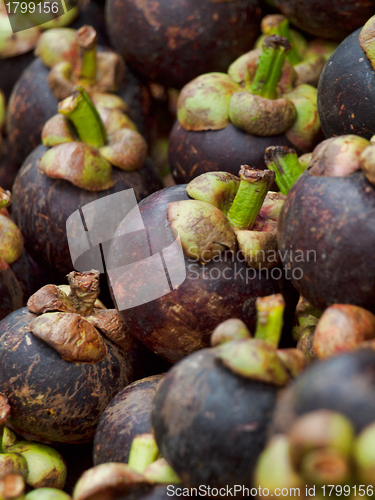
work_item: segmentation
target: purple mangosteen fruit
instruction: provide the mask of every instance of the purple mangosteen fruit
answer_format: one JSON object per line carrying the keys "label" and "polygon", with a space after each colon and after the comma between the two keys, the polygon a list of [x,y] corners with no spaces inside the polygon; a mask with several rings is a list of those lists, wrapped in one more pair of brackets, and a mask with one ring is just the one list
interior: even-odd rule
{"label": "purple mangosteen fruit", "polygon": [[373,349],[364,348],[359,350],[334,356],[325,360],[314,363],[281,394],[276,407],[272,429],[272,433],[287,433],[297,418],[310,412],[323,409],[338,412],[347,417],[354,427],[356,433],[360,432],[368,425],[374,421],[375,407],[374,399],[375,377],[375,354]]}
{"label": "purple mangosteen fruit", "polygon": [[28,154],[40,143],[40,134],[44,125],[55,113],[58,102],[71,94],[75,84],[82,84],[95,102],[95,96],[103,98],[102,94],[117,92],[127,103],[126,109],[134,123],[134,127],[139,127],[142,133],[149,134],[153,124],[150,116],[152,105],[149,89],[127,70],[123,59],[112,50],[97,46],[97,32],[90,26],[84,26],[77,31],[69,28],[62,28],[50,30],[41,36],[35,52],[39,57],[26,69],[18,81],[11,95],[8,108],[7,129],[11,146],[15,149],[19,165],[23,162]]}
{"label": "purple mangosteen fruit", "polygon": [[292,282],[299,292],[314,306],[322,310],[333,304],[350,304],[360,306],[374,313],[375,277],[375,225],[373,215],[375,204],[374,146],[363,137],[348,135],[325,140],[314,150],[307,170],[297,180],[287,195],[281,211],[278,227],[278,245],[286,266],[293,273]]}
{"label": "purple mangosteen fruit", "polygon": [[258,35],[261,11],[257,0],[236,0],[228,2],[219,2],[192,0],[176,0],[172,3],[168,0],[159,0],[154,3],[141,4],[136,0],[126,0],[116,1],[112,0],[106,3],[106,18],[109,35],[113,45],[130,65],[150,80],[166,86],[180,88],[193,78],[204,72],[226,70],[231,61],[252,47]]}
{"label": "purple mangosteen fruit", "polygon": [[[112,297],[125,322],[136,338],[157,354],[173,363],[190,353],[209,345],[209,337],[218,323],[232,317],[242,319],[252,331],[256,323],[255,298],[281,292],[286,300],[285,319],[286,338],[297,300],[296,292],[279,264],[276,242],[276,230],[278,215],[285,195],[268,191],[275,178],[272,170],[255,170],[242,165],[239,177],[225,172],[212,172],[201,175],[189,184],[167,188],[150,196],[139,204],[139,210],[128,216],[121,223],[106,254],[106,265]],[[129,223],[135,232],[129,237]]]}
{"label": "purple mangosteen fruit", "polygon": [[184,183],[207,171],[226,171],[235,174],[238,163],[247,163],[254,168],[265,169],[264,152],[267,147],[281,145],[296,148],[299,153],[307,153],[318,143],[321,133],[316,101],[317,90],[310,85],[304,84],[296,86],[297,74],[290,62],[285,59],[292,45],[286,38],[278,35],[269,35],[263,41],[263,48],[253,50],[241,56],[230,66],[227,73],[206,73],[194,79],[181,90],[177,108],[177,119],[170,136],[169,161],[176,183]]}
{"label": "purple mangosteen fruit", "polygon": [[277,349],[281,333],[284,302],[280,294],[257,299],[258,321],[254,339],[244,325],[240,325],[228,320],[216,329],[211,340],[213,347],[201,350],[188,356],[172,367],[157,387],[152,410],[152,422],[155,439],[162,455],[187,487],[232,488],[236,483],[251,488],[253,471],[257,458],[265,445],[268,428],[270,424],[278,391],[303,369],[305,363],[303,354],[295,349]]}
{"label": "purple mangosteen fruit", "polygon": [[135,436],[151,432],[151,409],[157,384],[161,381],[164,375],[155,375],[138,381],[134,382],[118,393],[103,413],[97,427],[94,442],[94,465],[110,462],[119,462],[128,463],[131,446]]}
{"label": "purple mangosteen fruit", "polygon": [[369,19],[365,25],[348,36],[338,47],[330,58],[321,75],[318,88],[318,110],[325,138],[348,134],[355,134],[370,139],[375,132],[375,127],[372,118],[375,112],[375,61],[371,48],[373,32],[375,24],[375,16]]}
{"label": "purple mangosteen fruit", "polygon": [[129,334],[115,310],[107,309],[97,300],[99,293],[99,271],[84,273],[71,272],[68,276],[70,286],[47,285],[30,297],[27,307],[14,312],[0,322],[0,376],[2,392],[8,399],[11,412],[8,423],[11,428],[24,437],[44,442],[84,443],[92,440],[102,412],[117,392],[131,382],[131,364],[126,352],[130,344]]}
{"label": "purple mangosteen fruit", "polygon": [[138,201],[161,187],[161,182],[152,164],[147,158],[147,144],[141,135],[134,129],[134,125],[124,112],[126,105],[118,96],[103,94],[94,96],[97,108],[81,86],[77,91],[59,104],[59,113],[51,118],[44,126],[42,136],[43,143],[30,154],[18,174],[13,187],[13,214],[24,236],[25,244],[31,255],[41,266],[53,272],[63,274],[69,272],[73,266],[67,238],[67,219],[81,207],[100,198],[132,188]]}
{"label": "purple mangosteen fruit", "polygon": [[350,0],[332,0],[330,3],[323,0],[274,0],[275,7],[278,9],[296,26],[309,34],[323,38],[340,42],[349,34],[364,24],[368,18],[375,14],[375,4],[370,0],[362,0],[354,2]]}

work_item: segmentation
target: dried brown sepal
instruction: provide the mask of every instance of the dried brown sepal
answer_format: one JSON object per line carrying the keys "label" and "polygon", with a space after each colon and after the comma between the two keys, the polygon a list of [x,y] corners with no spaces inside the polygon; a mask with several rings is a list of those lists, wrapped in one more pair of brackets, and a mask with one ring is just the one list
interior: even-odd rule
{"label": "dried brown sepal", "polygon": [[6,500],[17,500],[21,498],[24,493],[25,489],[25,484],[24,480],[22,476],[18,474],[7,474],[4,478],[0,480],[0,498]]}
{"label": "dried brown sepal", "polygon": [[134,338],[130,331],[121,318],[117,310],[113,309],[94,309],[91,315],[86,318],[93,326],[101,331],[105,336],[118,345],[126,352],[128,352],[133,348]]}
{"label": "dried brown sepal", "polygon": [[360,307],[348,304],[334,304],[326,309],[320,319],[315,329],[314,342],[314,349],[319,358],[325,358],[342,352],[351,351],[358,348],[362,342],[371,340],[375,338],[375,316],[369,311]]}
{"label": "dried brown sepal", "polygon": [[0,394],[0,425],[2,426],[6,424],[9,417],[11,411],[10,406],[8,402],[8,399],[2,394]]}
{"label": "dried brown sepal", "polygon": [[35,314],[40,315],[46,312],[56,311],[65,312],[69,311],[68,300],[67,296],[58,286],[50,284],[43,287],[32,295],[27,302],[27,306],[30,312]]}
{"label": "dried brown sepal", "polygon": [[136,472],[127,465],[123,463],[110,462],[98,465],[84,472],[77,483],[74,490],[73,496],[73,500],[112,500],[121,495],[125,496],[130,493],[139,489],[146,489],[150,484],[143,475]]}
{"label": "dried brown sepal", "polygon": [[95,270],[84,272],[79,272],[73,271],[67,275],[68,280],[71,290],[69,296],[70,302],[76,313],[84,315],[90,315],[93,310],[95,302],[98,298],[100,293],[100,272]]}
{"label": "dried brown sepal", "polygon": [[252,336],[245,323],[239,319],[232,318],[222,322],[216,327],[211,336],[210,341],[212,348],[217,346],[233,340],[237,340],[242,339],[251,338]]}
{"label": "dried brown sepal", "polygon": [[277,354],[286,368],[292,378],[296,378],[304,371],[308,364],[307,360],[305,356],[301,351],[294,348],[286,348],[277,350]]}
{"label": "dried brown sepal", "polygon": [[63,359],[69,362],[92,363],[97,363],[104,359],[107,353],[107,348],[101,336],[94,326],[78,314],[72,313],[55,312],[53,313],[46,313],[32,320],[29,327],[31,332],[38,338],[46,343],[58,352]]}

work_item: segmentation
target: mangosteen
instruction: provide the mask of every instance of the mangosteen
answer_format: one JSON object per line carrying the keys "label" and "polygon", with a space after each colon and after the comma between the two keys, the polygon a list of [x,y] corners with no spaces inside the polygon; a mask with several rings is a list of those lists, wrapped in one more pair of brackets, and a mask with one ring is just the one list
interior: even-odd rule
{"label": "mangosteen", "polygon": [[375,399],[374,395],[375,381],[375,352],[371,349],[359,349],[359,350],[339,355],[314,363],[302,374],[281,394],[276,407],[272,429],[272,433],[287,433],[297,418],[310,412],[323,409],[338,412],[347,417],[353,425],[356,433],[360,432],[368,425],[374,421],[375,409]]}
{"label": "mangosteen", "polygon": [[112,50],[97,46],[97,33],[92,27],[84,26],[78,31],[68,28],[51,29],[41,36],[35,52],[39,57],[26,69],[18,81],[11,95],[8,108],[7,127],[10,144],[16,150],[17,158],[20,165],[29,153],[40,143],[40,134],[46,121],[55,114],[58,102],[71,94],[76,83],[82,84],[94,99],[97,94],[117,91],[128,103],[127,110],[143,134],[153,127],[152,119],[149,115],[152,107],[150,92],[135,76],[128,72],[124,80],[126,70],[124,60]]}
{"label": "mangosteen", "polygon": [[94,442],[94,465],[110,462],[119,462],[128,463],[130,450],[134,437],[139,434],[151,433],[151,407],[155,392],[156,386],[163,377],[163,375],[155,375],[132,383],[116,395],[103,413],[97,427]]}
{"label": "mangosteen", "polygon": [[83,87],[79,86],[76,92],[59,104],[59,113],[48,120],[43,129],[42,136],[43,143],[30,154],[18,174],[13,187],[14,202],[13,207],[13,214],[23,234],[26,248],[38,264],[52,272],[63,274],[71,270],[73,266],[66,233],[68,218],[79,210],[83,206],[100,198],[132,188],[138,201],[160,188],[162,184],[151,162],[147,158],[147,144],[141,135],[134,129],[134,125],[124,112],[126,105],[118,96],[103,94],[96,94],[97,110]]}
{"label": "mangosteen", "polygon": [[[281,292],[286,299],[285,322],[285,333],[290,331],[295,306],[298,299],[296,292],[280,267],[276,245],[276,224],[284,197],[281,193],[267,192],[275,177],[272,170],[258,171],[242,165],[240,177],[224,172],[214,172],[203,174],[189,184],[167,188],[150,196],[139,204],[139,210],[127,216],[119,225],[109,248],[104,251],[107,272],[113,301],[133,335],[151,350],[172,363],[195,350],[208,346],[211,333],[217,324],[231,317],[242,319],[252,330],[255,326],[255,299],[259,297]],[[139,230],[129,236],[129,227],[135,227]],[[138,213],[142,219],[140,226]]]}
{"label": "mangosteen", "polygon": [[0,324],[0,382],[3,394],[8,398],[11,412],[7,425],[24,437],[44,442],[84,443],[92,440],[102,412],[117,392],[131,382],[131,365],[126,351],[129,347],[128,333],[116,311],[107,309],[98,301],[100,272],[92,271],[85,273],[72,272],[68,276],[70,287],[65,286],[47,285],[31,296],[27,306],[7,316]]}
{"label": "mangosteen", "polygon": [[347,37],[338,47],[330,58],[321,75],[318,88],[318,110],[325,138],[347,134],[356,134],[369,139],[375,132],[375,127],[372,118],[375,112],[375,62],[371,50],[372,31],[375,24],[375,15],[363,27],[358,29]]}
{"label": "mangosteen", "polygon": [[[312,492],[320,489],[324,492],[327,486],[339,496],[344,492],[349,495],[352,485],[361,484],[363,489],[366,482],[358,482],[358,468],[354,451],[358,442],[355,438],[354,428],[349,419],[340,413],[328,410],[317,410],[301,416],[295,420],[288,434],[274,436],[260,456],[255,470],[254,481],[257,488],[267,488],[270,496],[277,496],[278,488],[293,488],[293,492],[301,491]],[[362,457],[366,458],[366,453],[361,453]]]}
{"label": "mangosteen", "polygon": [[203,172],[220,170],[236,173],[238,162],[251,164],[254,168],[265,169],[264,152],[267,147],[281,145],[297,148],[298,153],[307,153],[318,143],[321,133],[316,101],[317,90],[310,85],[304,84],[295,86],[298,76],[286,57],[292,46],[287,39],[278,35],[270,35],[263,40],[263,49],[255,49],[243,55],[230,66],[227,73],[210,73],[202,75],[193,80],[182,89],[178,101],[177,120],[170,135],[169,160],[173,175],[177,183],[188,182]]}
{"label": "mangosteen", "polygon": [[280,14],[271,14],[266,16],[262,19],[261,26],[262,34],[257,41],[254,48],[260,48],[265,37],[274,34],[282,36],[288,39],[292,46],[290,51],[287,56],[287,60],[292,64],[298,76],[296,86],[305,83],[316,87],[318,83],[320,75],[324,67],[326,62],[332,53],[337,47],[337,43],[321,39],[315,39],[308,42],[304,36],[297,31],[289,29],[289,20],[284,16]]}
{"label": "mangosteen", "polygon": [[259,25],[261,12],[257,0],[237,0],[229,2],[201,2],[197,0],[176,0],[172,3],[167,0],[160,0],[154,4],[140,4],[135,0],[123,0],[119,2],[110,0],[106,5],[106,19],[109,35],[113,45],[130,65],[146,77],[168,87],[180,88],[193,78],[204,72],[226,70],[231,61],[252,47],[259,33]]}
{"label": "mangosteen", "polygon": [[[286,353],[286,358],[280,356],[277,346],[280,339],[284,304],[281,295],[257,299],[258,321],[254,339],[248,330],[246,339],[242,328],[234,331],[232,324],[227,335],[221,331],[219,335],[213,334],[212,343],[214,347],[201,350],[188,356],[172,367],[158,385],[153,404],[152,422],[155,439],[162,455],[187,487],[231,488],[235,485],[251,486],[253,472],[256,460],[266,443],[266,436],[279,389],[289,382],[291,373],[296,374],[290,363],[292,357],[303,365],[303,354],[293,349]],[[213,489],[211,495],[216,496]]]}
{"label": "mangosteen", "polygon": [[11,192],[0,189],[0,300],[0,319],[2,319],[8,314],[26,305],[26,301],[32,293],[45,284],[48,277],[25,251],[23,237],[19,229],[11,219],[7,208],[11,202]]}
{"label": "mangosteen", "polygon": [[364,24],[375,12],[375,6],[372,1],[362,0],[354,2],[350,0],[332,0],[330,3],[323,0],[274,0],[275,6],[295,25],[309,34],[323,38],[340,42],[352,32]]}
{"label": "mangosteen", "polygon": [[359,169],[374,171],[374,147],[364,138],[352,135],[328,139],[321,143],[314,151],[307,170],[297,180],[289,192],[283,205],[278,226],[278,246],[285,266],[293,273],[292,282],[299,292],[314,306],[322,310],[333,304],[350,304],[362,307],[374,313],[375,277],[374,247],[375,243],[375,223],[372,215],[375,209],[375,189],[373,184],[367,180],[366,175],[371,179],[371,171],[366,174]]}
{"label": "mangosteen", "polygon": [[128,352],[130,357],[133,370],[133,380],[134,382],[141,379],[166,372],[170,368],[171,364],[167,361],[148,349],[139,341],[134,336],[132,349]]}

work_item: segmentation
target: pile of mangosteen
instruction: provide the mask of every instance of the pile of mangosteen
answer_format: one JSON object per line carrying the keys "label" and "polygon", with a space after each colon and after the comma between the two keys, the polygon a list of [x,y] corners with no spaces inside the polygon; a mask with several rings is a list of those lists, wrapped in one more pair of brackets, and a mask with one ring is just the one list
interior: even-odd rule
{"label": "pile of mangosteen", "polygon": [[287,497],[373,497],[375,490],[375,1],[245,0],[74,0],[50,3],[16,2],[0,4],[0,500],[166,500],[170,497]]}

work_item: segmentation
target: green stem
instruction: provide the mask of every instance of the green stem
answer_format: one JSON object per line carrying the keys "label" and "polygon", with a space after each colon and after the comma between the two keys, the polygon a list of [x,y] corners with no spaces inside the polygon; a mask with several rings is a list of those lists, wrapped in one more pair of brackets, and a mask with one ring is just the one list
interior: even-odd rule
{"label": "green stem", "polygon": [[97,39],[97,35],[95,29],[90,26],[84,26],[77,31],[76,38],[79,50],[80,62],[79,71],[77,79],[77,83],[87,87],[90,87],[94,85],[96,81],[96,61]]}
{"label": "green stem", "polygon": [[265,150],[265,162],[268,168],[276,173],[276,182],[282,194],[287,195],[292,186],[304,171],[304,169],[299,162],[297,154],[294,150],[284,146],[271,146]]}
{"label": "green stem", "polygon": [[270,170],[255,170],[243,164],[239,173],[241,180],[238,190],[231,207],[228,212],[227,217],[232,226],[239,229],[252,229],[254,225],[265,198],[275,178],[275,174]]}
{"label": "green stem", "polygon": [[286,38],[276,35],[272,35],[265,38],[263,42],[263,50],[259,57],[257,68],[252,84],[248,90],[252,93],[268,99],[275,99],[277,96],[277,85],[282,75],[282,67],[287,54],[290,50],[291,46],[289,42]]}
{"label": "green stem", "polygon": [[262,21],[261,27],[262,31],[265,35],[277,35],[281,36],[285,38],[291,43],[291,47],[290,51],[287,56],[288,61],[294,66],[303,60],[297,49],[293,41],[289,25],[289,20],[284,16],[280,14],[273,14],[265,17]]}
{"label": "green stem", "polygon": [[152,434],[142,434],[138,435],[133,439],[130,451],[128,463],[129,467],[138,472],[142,474],[147,468],[150,465],[157,459],[159,455],[159,451],[156,443],[154,438]]}
{"label": "green stem", "polygon": [[60,102],[58,108],[59,112],[71,120],[75,127],[81,141],[98,148],[104,146],[106,142],[106,133],[104,125],[97,110],[89,96],[82,86],[77,86],[74,94]]}
{"label": "green stem", "polygon": [[285,306],[284,300],[281,294],[280,294],[259,298],[256,301],[257,315],[257,322],[256,331],[254,336],[255,338],[264,340],[277,348],[280,340],[283,324],[283,314]]}

